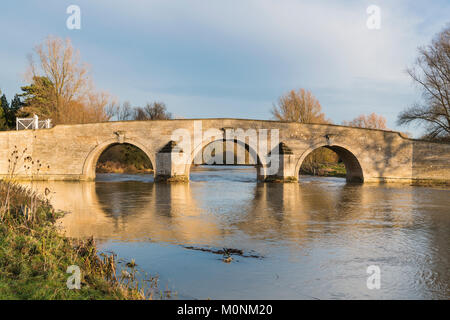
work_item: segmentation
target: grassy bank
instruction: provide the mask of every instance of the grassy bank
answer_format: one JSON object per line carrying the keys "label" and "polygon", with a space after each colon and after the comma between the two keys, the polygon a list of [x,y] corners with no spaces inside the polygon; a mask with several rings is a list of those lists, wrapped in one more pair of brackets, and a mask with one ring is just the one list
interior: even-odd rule
{"label": "grassy bank", "polygon": [[[50,206],[47,200],[30,190],[12,183],[0,182],[0,197],[1,201],[0,216],[0,299],[142,299],[146,298],[143,290],[139,289],[133,273],[133,264],[128,271],[123,271],[118,276],[116,270],[117,265],[115,255],[99,255],[93,239],[83,240],[76,240],[65,237],[55,223],[61,215]],[[77,265],[81,271],[81,289],[67,289],[67,280],[71,274],[65,272],[70,265]]]}

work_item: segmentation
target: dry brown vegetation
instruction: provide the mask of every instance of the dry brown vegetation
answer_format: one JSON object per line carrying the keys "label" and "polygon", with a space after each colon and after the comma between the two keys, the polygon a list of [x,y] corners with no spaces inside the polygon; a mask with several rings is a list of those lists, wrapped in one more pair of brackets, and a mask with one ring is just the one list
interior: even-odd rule
{"label": "dry brown vegetation", "polygon": [[104,162],[98,162],[96,168],[96,172],[99,173],[127,173],[131,174],[142,173],[146,173],[148,174],[153,173],[153,169],[142,166],[137,167],[136,165],[132,164],[126,164],[116,161],[108,161]]}
{"label": "dry brown vegetation", "polygon": [[63,40],[57,37],[49,36],[44,42],[36,46],[33,54],[29,54],[29,66],[25,79],[31,82],[22,110],[23,114],[36,114],[43,118],[51,118],[54,124],[68,124],[98,122],[110,120],[106,108],[113,100],[107,92],[99,92],[94,89],[89,73],[89,68],[86,64],[81,62],[79,52],[74,49],[69,39]]}
{"label": "dry brown vegetation", "polygon": [[96,171],[100,173],[152,173],[152,163],[146,154],[139,148],[133,145],[124,143],[126,144],[119,144],[111,146],[101,154],[97,163]]}
{"label": "dry brown vegetation", "polygon": [[310,91],[308,91],[302,88],[296,91],[292,90],[280,97],[277,104],[273,106],[271,112],[276,119],[282,121],[290,121],[304,123],[330,123],[326,119],[319,102]]}
{"label": "dry brown vegetation", "polygon": [[[148,299],[169,297],[167,293],[158,290],[158,277],[150,277],[137,269],[133,259],[122,268],[118,266],[117,255],[98,252],[94,239],[74,239],[66,237],[56,222],[64,214],[54,210],[47,197],[47,187],[44,194],[39,194],[31,187],[25,187],[16,182],[17,175],[22,169],[31,170],[33,175],[38,174],[42,167],[38,159],[34,160],[27,154],[27,147],[20,151],[15,147],[8,160],[9,164],[8,176],[0,182],[0,299]],[[68,276],[67,269],[70,265],[80,267],[80,288],[71,290],[67,286]]]}
{"label": "dry brown vegetation", "polygon": [[343,121],[343,125],[347,126],[364,128],[379,129],[383,129],[383,130],[387,129],[386,122],[386,118],[381,115],[378,115],[374,113],[369,114],[371,115],[361,115],[355,118],[351,121]]}

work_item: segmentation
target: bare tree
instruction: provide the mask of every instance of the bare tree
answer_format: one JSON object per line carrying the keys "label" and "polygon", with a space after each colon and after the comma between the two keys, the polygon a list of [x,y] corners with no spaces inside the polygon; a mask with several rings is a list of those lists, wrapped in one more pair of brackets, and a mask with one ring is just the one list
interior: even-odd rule
{"label": "bare tree", "polygon": [[274,105],[271,111],[273,115],[277,120],[284,121],[289,121],[305,123],[328,123],[322,111],[319,101],[313,96],[311,92],[304,89],[297,90],[299,91],[292,90],[279,98],[277,105]]}
{"label": "bare tree", "polygon": [[109,117],[106,112],[108,104],[112,103],[111,102],[111,96],[106,92],[89,92],[86,97],[85,100],[83,100],[85,108],[85,112],[88,116],[85,122],[95,122],[108,121]]}
{"label": "bare tree", "polygon": [[381,115],[378,115],[374,113],[369,114],[371,115],[361,115],[355,118],[351,121],[343,121],[343,125],[347,126],[364,128],[379,129],[387,129],[386,122],[386,118]]}
{"label": "bare tree", "polygon": [[[95,92],[89,76],[89,70],[86,64],[81,63],[79,52],[74,49],[69,39],[63,40],[57,37],[48,36],[43,43],[35,47],[34,55],[29,55],[29,68],[26,77],[32,83],[29,87],[32,93],[25,102],[25,111],[42,115],[43,113],[52,118],[54,123],[78,123],[102,121],[108,118],[105,108],[110,102],[110,96],[104,92]],[[46,110],[41,110],[42,105],[46,106]],[[36,55],[37,62],[33,61]],[[45,104],[41,103],[44,99]]]}
{"label": "bare tree", "polygon": [[414,122],[424,125],[426,129],[426,133],[425,138],[450,141],[450,24],[435,37],[430,45],[419,48],[419,55],[413,67],[406,70],[413,80],[422,90],[423,103],[417,103],[411,107],[400,113],[397,121],[399,125],[405,125]]}
{"label": "bare tree", "polygon": [[129,101],[125,101],[121,106],[117,115],[117,120],[119,121],[130,120],[132,117],[132,109],[131,105]]}
{"label": "bare tree", "polygon": [[[33,55],[29,55],[29,68],[28,75],[33,79],[37,77],[46,77],[50,82],[52,87],[56,112],[57,113],[71,102],[88,91],[90,85],[88,75],[88,70],[87,66],[80,63],[79,53],[74,50],[69,39],[65,41],[59,38],[49,36],[43,43],[36,46],[34,50],[38,60],[38,65],[34,64]],[[39,81],[34,84],[39,87]]]}
{"label": "bare tree", "polygon": [[133,116],[133,111],[131,105],[129,101],[126,101],[121,104],[117,103],[110,103],[107,108],[107,113],[110,119],[113,119],[117,121],[121,121],[132,120]]}
{"label": "bare tree", "polygon": [[[274,105],[271,111],[276,119],[282,121],[288,121],[304,123],[328,123],[332,122],[326,119],[319,102],[313,95],[311,92],[304,89],[299,89],[298,91],[293,90],[281,96],[278,101],[277,105]],[[302,163],[301,171],[315,175],[320,167],[329,165],[331,163],[337,163],[338,159],[337,155],[332,150],[324,148],[318,148],[309,154]]]}
{"label": "bare tree", "polygon": [[162,102],[154,102],[152,103],[147,103],[145,107],[144,108],[138,107],[135,110],[134,119],[137,120],[164,120],[173,118],[171,113],[167,111],[166,105]]}
{"label": "bare tree", "polygon": [[149,120],[143,108],[139,107],[136,107],[134,111],[133,119],[136,120]]}

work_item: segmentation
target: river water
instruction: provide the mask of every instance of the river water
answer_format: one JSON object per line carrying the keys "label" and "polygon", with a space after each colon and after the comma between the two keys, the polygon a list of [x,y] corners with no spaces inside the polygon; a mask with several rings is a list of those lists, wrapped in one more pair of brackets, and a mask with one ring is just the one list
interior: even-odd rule
{"label": "river water", "polygon": [[[135,259],[139,269],[159,277],[162,289],[176,292],[175,298],[202,299],[450,299],[450,189],[398,185],[346,184],[345,179],[331,178],[301,177],[301,182],[286,184],[257,184],[254,168],[213,166],[192,168],[190,184],[155,184],[151,175],[98,174],[96,182],[49,182],[45,184],[51,191],[50,198],[55,208],[70,212],[60,221],[69,237],[96,237],[102,251],[114,251],[119,257],[128,260]],[[368,266],[377,266],[380,271],[380,289],[368,289]],[[212,252],[224,248],[242,249],[243,256],[233,254],[231,263],[223,263],[223,255]]]}

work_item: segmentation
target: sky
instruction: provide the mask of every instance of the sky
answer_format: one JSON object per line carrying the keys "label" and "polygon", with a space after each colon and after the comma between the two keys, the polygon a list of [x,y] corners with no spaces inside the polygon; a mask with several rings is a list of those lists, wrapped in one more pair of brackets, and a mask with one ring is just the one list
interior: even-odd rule
{"label": "sky", "polygon": [[[163,101],[174,115],[181,118],[201,118],[224,117],[260,119],[273,119],[270,110],[280,95],[292,89],[306,88],[318,98],[327,117],[337,124],[362,114],[377,113],[387,118],[387,124],[390,129],[410,132],[415,136],[421,135],[420,127],[398,127],[395,122],[398,113],[420,99],[420,91],[406,73],[406,68],[412,65],[417,55],[417,47],[429,44],[435,34],[442,30],[450,20],[450,0],[386,0],[333,1],[265,0],[129,0],[125,1],[103,0],[68,1],[62,0],[19,0],[3,2],[0,7],[0,89],[10,100],[25,83],[24,74],[27,68],[27,55],[49,35],[71,39],[74,47],[80,51],[82,60],[91,66],[91,74],[97,89],[109,92],[120,101],[129,101],[134,106],[141,106],[153,101]],[[70,5],[78,5],[81,11],[81,30],[69,30],[66,25],[69,15],[65,12]],[[370,15],[366,11],[371,4],[380,7],[380,29],[369,29],[366,23]]]}

